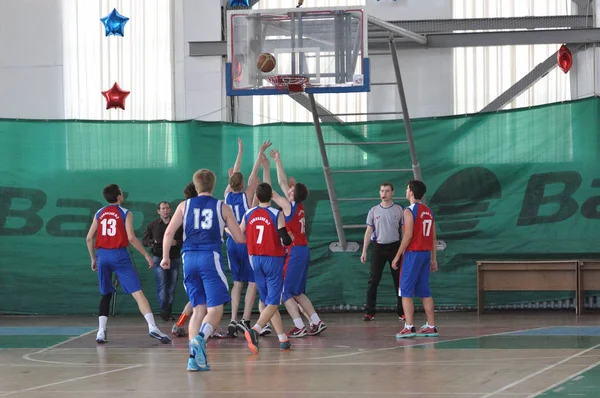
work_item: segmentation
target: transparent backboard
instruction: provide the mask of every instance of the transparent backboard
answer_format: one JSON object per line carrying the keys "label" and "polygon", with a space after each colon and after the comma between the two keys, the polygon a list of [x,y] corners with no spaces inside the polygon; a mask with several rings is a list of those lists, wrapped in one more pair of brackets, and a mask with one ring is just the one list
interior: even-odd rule
{"label": "transparent backboard", "polygon": [[[330,93],[361,92],[370,91],[369,64],[367,45],[367,21],[364,7],[300,8],[259,10],[231,10],[227,12],[228,30],[228,57],[226,69],[227,96],[287,94],[288,89],[275,87],[269,80],[273,81],[272,76],[283,75],[292,75],[308,77],[308,81],[303,90],[308,93]],[[258,57],[264,53],[273,55],[276,62],[275,68],[269,72],[260,71],[257,65]]]}

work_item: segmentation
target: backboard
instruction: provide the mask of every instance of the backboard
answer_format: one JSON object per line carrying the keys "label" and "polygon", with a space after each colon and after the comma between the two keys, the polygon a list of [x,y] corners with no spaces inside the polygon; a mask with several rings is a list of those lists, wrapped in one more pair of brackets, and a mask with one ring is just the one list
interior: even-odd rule
{"label": "backboard", "polygon": [[[347,7],[271,9],[265,10],[231,10],[227,12],[228,30],[228,56],[226,68],[226,81],[227,95],[234,96],[288,94],[288,89],[274,86],[275,76],[286,75],[304,76],[308,78],[308,83],[303,87],[306,93],[341,93],[370,91],[369,64],[367,45],[367,21],[364,7]],[[258,56],[264,53],[272,54],[276,62],[275,68],[269,72],[262,72],[257,65]]]}

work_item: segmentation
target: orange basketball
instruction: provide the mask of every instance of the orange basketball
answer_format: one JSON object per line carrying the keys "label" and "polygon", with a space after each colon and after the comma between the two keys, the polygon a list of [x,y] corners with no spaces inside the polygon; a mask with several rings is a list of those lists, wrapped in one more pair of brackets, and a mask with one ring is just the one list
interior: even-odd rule
{"label": "orange basketball", "polygon": [[275,58],[272,54],[268,53],[263,53],[258,56],[257,61],[257,67],[260,71],[264,72],[268,72],[272,71],[275,67],[276,66],[276,62]]}

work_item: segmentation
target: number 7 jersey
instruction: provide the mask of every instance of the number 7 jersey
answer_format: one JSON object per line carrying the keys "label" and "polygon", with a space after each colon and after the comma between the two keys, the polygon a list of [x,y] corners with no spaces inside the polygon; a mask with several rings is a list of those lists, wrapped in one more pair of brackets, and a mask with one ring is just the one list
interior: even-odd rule
{"label": "number 7 jersey", "polygon": [[202,195],[186,200],[184,208],[183,225],[183,241],[182,252],[189,251],[215,251],[220,253],[223,240],[223,234],[225,223],[222,215],[223,201],[217,199],[211,196]]}
{"label": "number 7 jersey", "polygon": [[414,220],[412,237],[406,251],[431,251],[433,248],[433,234],[435,226],[433,212],[427,206],[421,203],[414,203],[407,207],[411,212]]}
{"label": "number 7 jersey", "polygon": [[244,215],[246,240],[249,255],[279,257],[285,256],[285,250],[278,233],[278,223],[277,219],[280,211],[270,207],[262,207],[258,206],[251,209]]}

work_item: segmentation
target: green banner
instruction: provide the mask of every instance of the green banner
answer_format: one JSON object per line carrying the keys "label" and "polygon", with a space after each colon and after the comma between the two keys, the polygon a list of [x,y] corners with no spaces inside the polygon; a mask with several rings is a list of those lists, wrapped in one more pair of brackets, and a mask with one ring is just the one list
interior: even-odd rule
{"label": "green banner", "polygon": [[[96,313],[99,296],[95,272],[91,272],[84,238],[95,211],[104,205],[101,190],[108,183],[118,183],[126,194],[125,206],[133,211],[136,231],[140,239],[146,225],[157,217],[156,203],[165,199],[176,205],[182,198],[182,190],[197,168],[213,169],[218,177],[215,196],[222,196],[227,174],[237,155],[237,137],[243,138],[245,151],[242,172],[248,175],[260,144],[269,138],[281,152],[287,174],[308,185],[311,192],[306,207],[311,254],[308,293],[317,307],[363,306],[368,278],[368,266],[359,262],[360,253],[331,253],[327,246],[337,239],[323,174],[322,163],[314,129],[312,124],[277,124],[252,127],[223,123],[183,122],[105,122],[0,120],[0,163],[3,171],[0,175],[0,283],[4,293],[0,313],[81,314]],[[436,213],[438,238],[447,242],[447,247],[439,256],[440,271],[431,278],[434,298],[440,307],[472,308],[476,301],[475,261],[486,259],[540,259],[593,258],[599,255],[597,238],[600,227],[600,98],[490,114],[413,120],[413,127],[419,161],[428,190],[426,199]],[[411,161],[406,144],[391,145],[327,146],[331,169],[376,169],[411,168]],[[395,197],[402,203],[409,173],[335,173],[334,178],[338,198],[377,198],[379,183],[390,180],[396,187]],[[402,121],[323,125],[325,142],[393,141],[406,139]],[[369,208],[379,201],[341,202],[341,213],[345,224],[363,224]],[[153,274],[138,254],[134,256],[144,289],[153,307],[158,308]],[[381,284],[378,305],[392,306],[395,299],[390,275],[386,272]],[[137,309],[132,299],[119,297],[118,312],[135,313]],[[571,297],[567,294],[537,293],[526,298],[536,300]],[[497,296],[496,303],[512,303],[525,299],[515,294]],[[187,301],[182,285],[177,288],[175,312]],[[348,240],[362,242],[363,230],[349,230]]]}

